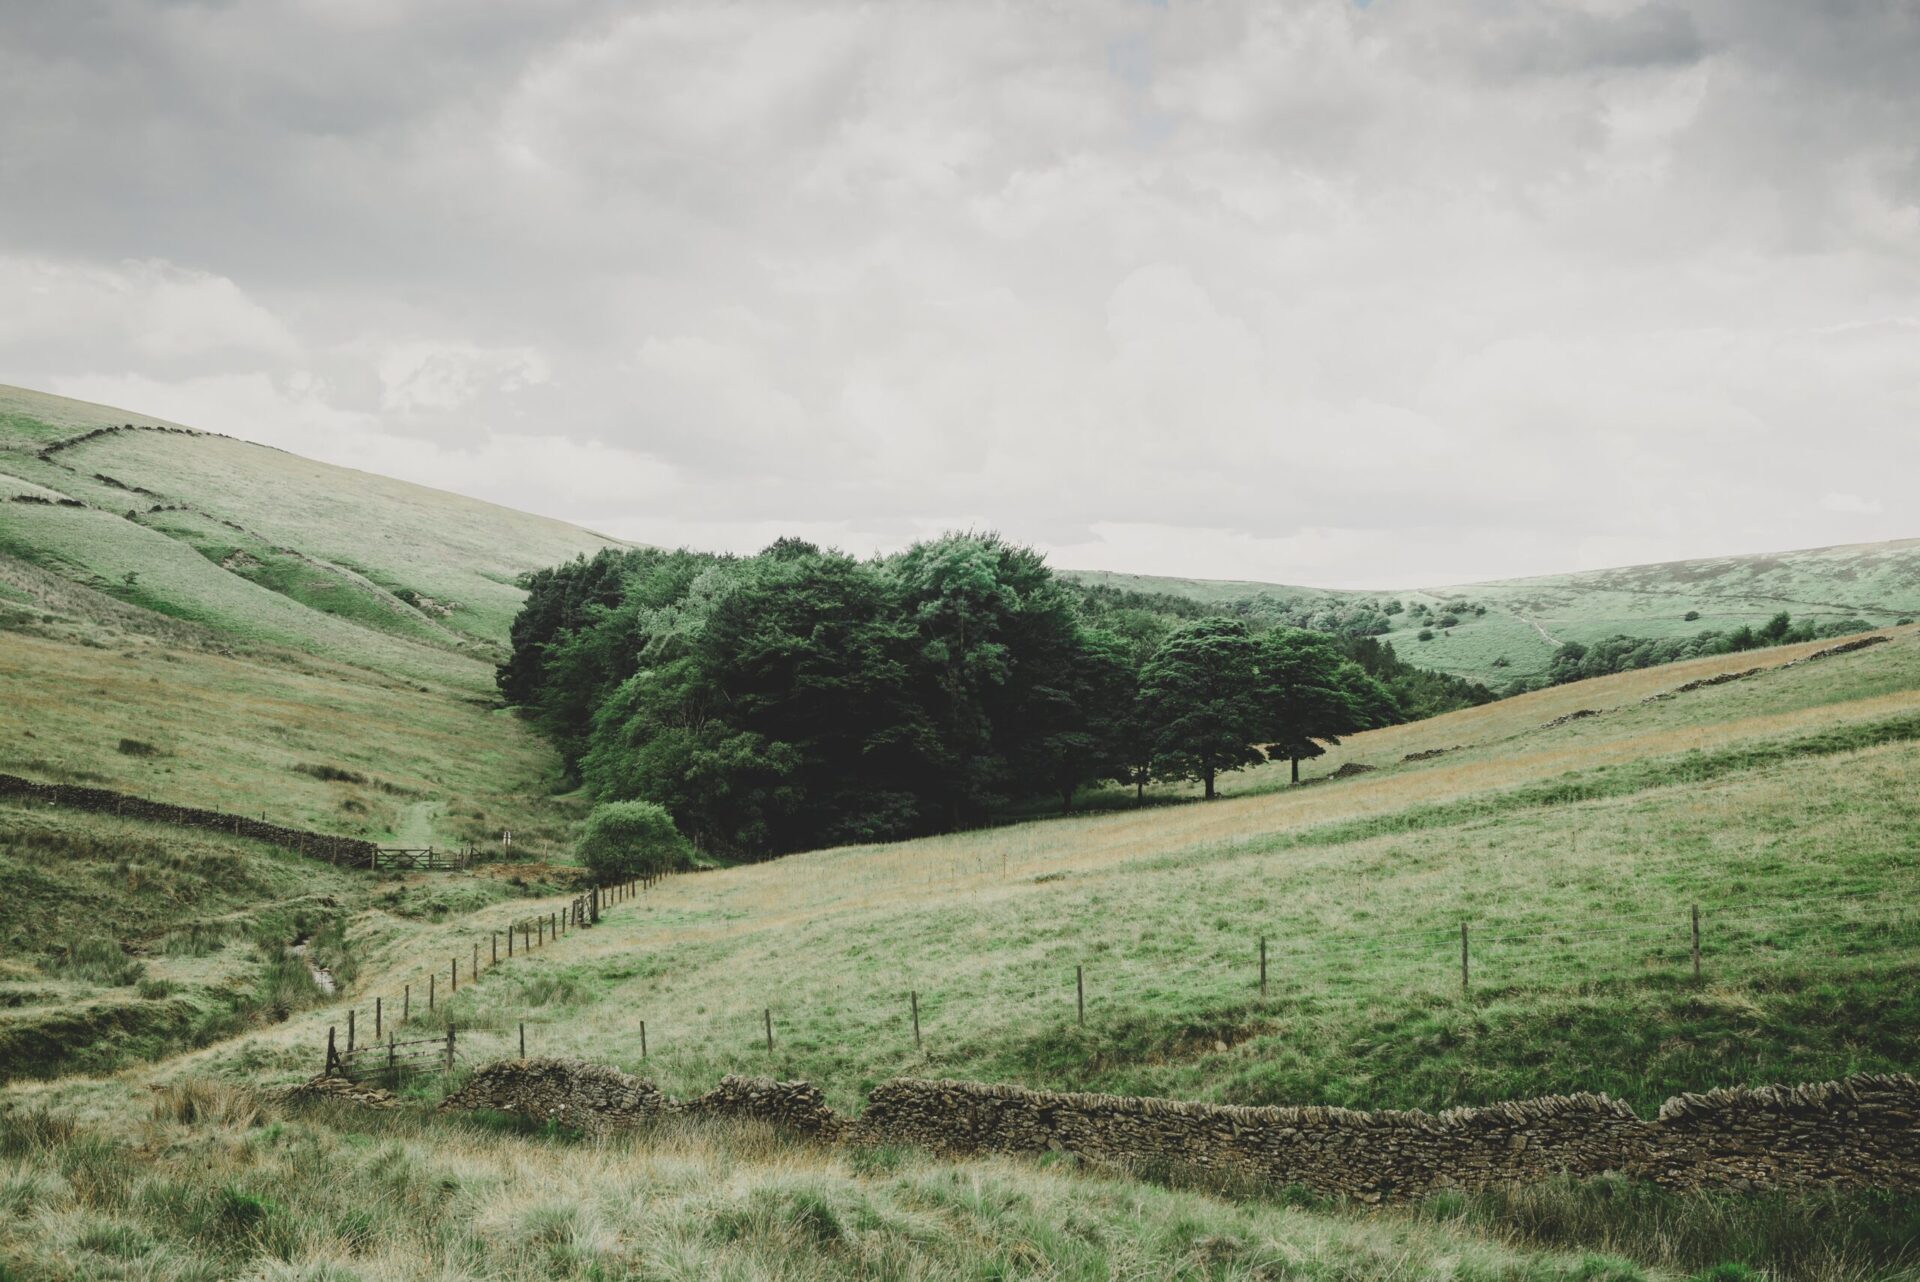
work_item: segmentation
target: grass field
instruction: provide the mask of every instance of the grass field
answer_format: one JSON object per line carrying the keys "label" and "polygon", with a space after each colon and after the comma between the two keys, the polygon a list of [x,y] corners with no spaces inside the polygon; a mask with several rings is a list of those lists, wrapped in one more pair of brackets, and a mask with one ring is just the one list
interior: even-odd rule
{"label": "grass field", "polygon": [[[1816,644],[1608,678],[1360,736],[1314,769],[1374,763],[1376,772],[1296,789],[1251,771],[1221,801],[1148,807],[681,877],[614,908],[601,926],[500,965],[414,1027],[455,1025],[473,1061],[508,1053],[524,1020],[531,1050],[612,1062],[690,1094],[731,1070],[815,1079],[843,1109],[890,1074],[943,1075],[1238,1101],[1434,1107],[1570,1089],[1605,1089],[1647,1110],[1669,1093],[1741,1082],[1812,1079],[1920,1063],[1920,793],[1920,631],[1902,629],[1888,644],[1647,703],[1642,700],[1713,672],[1804,657]],[[272,1109],[256,1124],[221,1120],[233,1086],[303,1078],[317,1068],[326,1027],[444,966],[506,922],[560,900],[503,900],[475,879],[416,882],[350,901],[339,943],[347,990],[131,1075],[170,1089],[147,1122],[124,1077],[15,1084],[0,1177],[18,1211],[11,1276],[282,1277],[983,1277],[1748,1277],[1728,1260],[1786,1279],[1915,1278],[1916,1209],[1908,1198],[1661,1196],[1606,1182],[1460,1197],[1374,1213],[1270,1190],[1174,1189],[1013,1163],[942,1164],[909,1153],[832,1154],[745,1132],[655,1134],[589,1144],[488,1122]],[[1704,909],[1703,978],[1691,977],[1689,906]],[[1459,922],[1473,930],[1472,985],[1459,987]],[[1087,1022],[1075,1020],[1073,967],[1087,978]],[[907,993],[919,992],[923,1046],[913,1046]],[[1269,993],[1258,993],[1258,939],[1269,943]],[[165,1099],[204,1098],[183,1121]],[[430,1104],[443,1084],[425,1078],[412,1097]]]}
{"label": "grass field", "polygon": [[[1375,773],[1296,789],[1280,786],[1279,767],[1235,777],[1222,801],[1110,812],[875,848],[849,848],[672,880],[589,933],[502,968],[435,1013],[460,1025],[475,1055],[506,1047],[523,1020],[533,1049],[616,1063],[690,1092],[735,1069],[814,1079],[844,1108],[890,1074],[933,1074],[1234,1101],[1437,1107],[1572,1089],[1605,1089],[1646,1109],[1679,1090],[1910,1067],[1920,1060],[1920,925],[1911,908],[1920,878],[1920,634],[1904,629],[1887,645],[1647,703],[1646,696],[1731,666],[1741,655],[1566,687],[1355,738],[1315,768],[1374,763]],[[395,929],[384,919],[366,926],[354,1002],[416,984],[500,926],[494,910]],[[290,1079],[310,1070],[337,1003],[176,1067],[201,1073],[235,1061]],[[1704,911],[1703,979],[1690,975],[1690,907]],[[1473,932],[1471,989],[1459,987],[1459,925]],[[907,996],[919,993],[923,1046],[912,1045]],[[1086,975],[1087,1022],[1075,1022],[1075,966]],[[1270,991],[1257,992],[1260,937],[1268,938]],[[1543,723],[1584,707],[1601,714],[1548,729]],[[1402,764],[1405,754],[1459,745],[1438,758]],[[1766,652],[1775,664],[1812,651],[1812,645]],[[650,1055],[639,1062],[639,1021],[647,1021]],[[776,1025],[773,1053],[763,1046],[766,1011]]]}
{"label": "grass field", "polygon": [[[474,981],[470,960],[504,925],[561,907],[576,798],[560,796],[550,748],[491,697],[490,669],[524,569],[599,545],[587,533],[210,436],[123,432],[39,454],[101,424],[153,419],[0,390],[0,771],[89,784],[398,844],[489,842],[506,826],[532,862],[400,879],[339,870],[247,841],[90,815],[0,804],[0,1125],[0,1279],[817,1277],[1745,1279],[1920,1279],[1920,1213],[1911,1197],[1666,1197],[1616,1182],[1497,1191],[1373,1213],[1276,1190],[1180,1188],[1043,1164],[937,1162],[916,1153],[834,1154],[749,1130],[665,1132],[595,1143],[498,1119],[433,1117],[443,1081],[420,1079],[394,1115],[262,1104],[245,1090],[317,1072],[328,1028],[412,990],[417,1032],[455,1026],[469,1064],[512,1052],[524,1022],[530,1051],[609,1062],[691,1095],[731,1070],[812,1079],[848,1111],[889,1075],[946,1076],[1238,1102],[1434,1108],[1570,1090],[1605,1090],[1646,1111],[1676,1091],[1920,1067],[1920,629],[1894,628],[1886,645],[1789,667],[1830,641],[1713,658],[1553,689],[1348,739],[1289,786],[1284,762],[1229,776],[1212,804],[1179,785],[1102,795],[1081,815],[678,877]],[[1476,676],[1548,639],[1750,623],[1783,608],[1887,617],[1909,608],[1912,544],[1451,590],[1489,608],[1407,656]],[[457,958],[462,988],[423,1013],[417,996]],[[1757,666],[1761,674],[1668,697],[1680,684]],[[1692,967],[1692,907],[1702,909],[1701,976]],[[10,502],[12,494],[80,499],[82,507]]]}
{"label": "grass field", "polygon": [[[29,1114],[0,1119],[0,1266],[20,1282],[70,1278],[184,1280],[243,1276],[332,1282],[479,1277],[515,1282],[554,1279],[1079,1279],[1453,1279],[1459,1282],[1633,1282],[1683,1276],[1752,1277],[1701,1269],[1750,1241],[1791,1261],[1801,1213],[1771,1223],[1727,1199],[1663,1205],[1673,1222],[1639,1236],[1653,1262],[1554,1242],[1556,1226],[1516,1216],[1494,1228],[1488,1207],[1451,1199],[1412,1212],[1364,1215],[1286,1199],[1235,1198],[1017,1162],[939,1162],[898,1150],[846,1154],[798,1144],[750,1127],[672,1129],[589,1145],[504,1124],[504,1119],[458,1119],[267,1107],[202,1084],[160,1093],[145,1116],[73,1125]],[[1877,1208],[1855,1199],[1822,1199],[1817,1211],[1857,1229]],[[1852,1256],[1803,1275],[1839,1278],[1874,1251],[1867,1231]]]}
{"label": "grass field", "polygon": [[[443,682],[483,684],[485,674],[448,665],[447,652],[495,661],[522,596],[514,581],[519,574],[611,545],[613,541],[552,520],[182,427],[146,415],[0,386],[0,501],[20,494],[80,502],[85,507],[0,502],[0,552],[166,615],[207,624],[237,640],[270,642]],[[88,433],[130,424],[151,430]]]}

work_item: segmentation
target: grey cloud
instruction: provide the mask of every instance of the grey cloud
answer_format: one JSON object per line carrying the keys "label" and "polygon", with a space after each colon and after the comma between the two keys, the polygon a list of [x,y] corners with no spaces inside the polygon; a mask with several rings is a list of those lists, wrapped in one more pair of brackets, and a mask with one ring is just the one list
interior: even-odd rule
{"label": "grey cloud", "polygon": [[[367,460],[600,526],[688,530],[747,549],[784,525],[883,541],[973,518],[1095,558],[1115,527],[1163,530],[1168,555],[1319,557],[1320,562],[1186,566],[1226,574],[1398,580],[1394,566],[1463,559],[1446,577],[1559,568],[1582,547],[1658,540],[1664,553],[1908,533],[1871,487],[1910,465],[1912,335],[1857,327],[1919,314],[1919,34],[1911,5],[1781,0],[1375,0],[1173,7],[611,3],[143,4],[12,6],[0,19],[0,282],[29,301],[35,322],[0,327],[0,380],[152,398],[136,407],[345,461]],[[602,473],[567,486],[548,468],[491,481],[479,465],[542,441]],[[1792,500],[1810,488],[1859,499],[1825,511]]]}

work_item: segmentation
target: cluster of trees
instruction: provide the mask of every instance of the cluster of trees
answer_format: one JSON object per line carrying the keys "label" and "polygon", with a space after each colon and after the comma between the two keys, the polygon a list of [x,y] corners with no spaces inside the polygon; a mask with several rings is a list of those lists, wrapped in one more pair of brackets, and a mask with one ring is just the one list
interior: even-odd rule
{"label": "cluster of trees", "polygon": [[558,742],[568,765],[597,801],[652,801],[703,850],[746,858],[827,844],[894,838],[980,822],[1031,796],[1052,795],[1068,808],[1079,790],[1106,782],[1193,779],[1212,796],[1218,775],[1276,755],[1302,759],[1356,730],[1405,719],[1393,682],[1442,701],[1448,679],[1410,669],[1372,638],[1358,655],[1338,637],[1205,615],[1191,603],[1108,589],[1080,589],[1055,577],[1038,553],[989,535],[955,534],[867,562],[790,539],[745,559],[681,551],[606,552],[532,574],[498,686]]}
{"label": "cluster of trees", "polygon": [[1234,601],[1229,608],[1232,614],[1269,626],[1290,627],[1350,637],[1366,637],[1384,634],[1392,629],[1392,616],[1403,609],[1400,601],[1381,601],[1328,596],[1320,599],[1277,597],[1264,592]]}
{"label": "cluster of trees", "polygon": [[1592,643],[1566,642],[1555,651],[1546,674],[1534,683],[1517,682],[1507,693],[1520,693],[1522,688],[1559,684],[1698,657],[1731,653],[1869,631],[1876,626],[1863,619],[1849,618],[1820,623],[1809,621],[1795,624],[1789,612],[1782,611],[1758,628],[1744,625],[1731,631],[1704,630],[1692,636],[1652,639],[1619,635]]}

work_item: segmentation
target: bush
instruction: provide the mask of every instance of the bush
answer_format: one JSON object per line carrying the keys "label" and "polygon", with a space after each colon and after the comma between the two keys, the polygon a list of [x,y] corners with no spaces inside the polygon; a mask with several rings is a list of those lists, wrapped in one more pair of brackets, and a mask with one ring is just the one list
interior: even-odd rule
{"label": "bush", "polygon": [[1423,628],[1417,635],[1417,640],[1424,642],[1430,641],[1434,638],[1434,634],[1432,630]]}
{"label": "bush", "polygon": [[1689,622],[1696,621],[1702,616],[1698,610],[1689,610],[1683,616],[1683,621]]}
{"label": "bush", "polygon": [[584,825],[575,851],[596,882],[602,885],[687,868],[691,863],[691,849],[664,808],[650,801],[623,801],[596,806]]}

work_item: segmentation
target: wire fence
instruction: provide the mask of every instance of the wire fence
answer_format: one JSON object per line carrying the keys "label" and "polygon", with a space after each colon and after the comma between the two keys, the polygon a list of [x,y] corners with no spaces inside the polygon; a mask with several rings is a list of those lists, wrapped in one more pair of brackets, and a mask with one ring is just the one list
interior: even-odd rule
{"label": "wire fence", "polygon": [[767,976],[764,1000],[712,1011],[707,994],[663,981],[621,997],[618,1018],[579,1024],[512,1007],[526,987],[486,993],[436,1016],[441,1026],[459,1018],[458,1044],[446,1063],[561,1051],[620,1029],[622,1061],[669,1057],[730,1064],[756,1056],[777,1064],[782,1052],[841,1054],[846,1048],[955,1049],[1019,1024],[1056,1031],[1086,1025],[1161,1024],[1163,1036],[1204,1041],[1259,1031],[1261,1013],[1305,1003],[1376,999],[1394,993],[1443,1003],[1543,985],[1576,988],[1638,980],[1679,987],[1748,978],[1779,968],[1803,975],[1810,958],[1861,959],[1920,970],[1920,899],[1903,886],[1874,892],[1841,891],[1779,899],[1748,899],[1564,919],[1469,921],[1449,926],[1384,929],[1364,922],[1349,930],[1291,934],[1221,933],[1199,947],[1157,947],[1075,939],[1004,957],[974,957],[971,969],[907,961],[882,985],[824,968]]}
{"label": "wire fence", "polygon": [[[522,914],[449,954],[444,966],[429,971],[423,986],[404,981],[399,992],[364,995],[344,1012],[344,1019],[328,1026],[323,1073],[359,1078],[383,1070],[392,1076],[435,1066],[449,1072],[472,1052],[461,1048],[452,1009],[464,986],[469,990],[500,966],[542,951],[583,930],[598,925],[604,912],[646,893],[660,878],[656,876],[633,879],[578,895],[564,908]],[[442,1030],[433,1037],[399,1040],[399,1030],[424,1023]]]}

